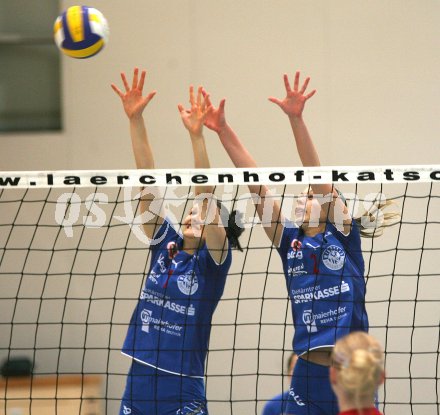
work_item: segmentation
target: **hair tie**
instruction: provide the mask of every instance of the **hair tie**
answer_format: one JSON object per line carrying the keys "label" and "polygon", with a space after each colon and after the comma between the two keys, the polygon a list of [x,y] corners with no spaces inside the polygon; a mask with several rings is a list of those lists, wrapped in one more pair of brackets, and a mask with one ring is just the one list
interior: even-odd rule
{"label": "hair tie", "polygon": [[243,215],[242,213],[237,211],[238,210],[234,210],[230,214],[228,210],[218,199],[217,201],[217,206],[220,213],[220,217],[225,228],[226,235],[230,244],[232,248],[236,248],[241,251],[243,251],[238,239],[244,231],[242,219]]}

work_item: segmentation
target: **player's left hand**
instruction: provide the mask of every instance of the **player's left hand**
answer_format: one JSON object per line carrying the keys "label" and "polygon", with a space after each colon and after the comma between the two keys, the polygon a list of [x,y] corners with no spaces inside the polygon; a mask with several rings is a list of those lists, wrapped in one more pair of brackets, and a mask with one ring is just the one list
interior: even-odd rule
{"label": "player's left hand", "polygon": [[205,126],[219,134],[224,129],[227,127],[227,124],[225,116],[225,99],[221,100],[217,109],[212,103],[209,94],[203,88],[202,92],[207,104],[207,115],[205,121]]}

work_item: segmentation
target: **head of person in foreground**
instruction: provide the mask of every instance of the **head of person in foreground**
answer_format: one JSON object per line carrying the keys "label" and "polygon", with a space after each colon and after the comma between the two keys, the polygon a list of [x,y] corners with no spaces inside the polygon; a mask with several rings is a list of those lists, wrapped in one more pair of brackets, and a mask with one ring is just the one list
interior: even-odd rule
{"label": "head of person in foreground", "polygon": [[376,339],[367,333],[358,331],[360,332],[353,332],[337,341],[332,354],[332,365],[330,368],[330,381],[338,400],[340,411],[357,410],[359,415],[363,415],[370,408],[374,408],[375,404],[375,398],[378,387],[383,383],[385,378],[384,365],[384,353],[382,347]]}

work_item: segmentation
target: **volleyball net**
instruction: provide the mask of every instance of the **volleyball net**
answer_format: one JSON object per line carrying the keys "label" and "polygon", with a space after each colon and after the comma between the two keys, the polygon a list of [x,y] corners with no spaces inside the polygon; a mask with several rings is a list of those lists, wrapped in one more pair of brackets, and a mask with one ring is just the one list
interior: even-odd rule
{"label": "volleyball net", "polygon": [[[224,293],[214,314],[206,367],[206,388],[210,414],[260,414],[265,402],[288,388],[289,380],[285,375],[285,362],[290,354],[293,332],[290,305],[280,258],[265,234],[247,184],[267,185],[280,203],[284,216],[292,217],[298,195],[312,183],[332,183],[343,193],[350,211],[366,210],[377,195],[396,204],[401,219],[388,228],[381,237],[361,240],[367,286],[366,306],[370,322],[370,332],[384,345],[387,379],[379,394],[380,409],[387,414],[438,414],[440,387],[440,279],[438,263],[440,256],[440,166],[366,166],[358,167],[288,168],[126,171],[6,172],[0,172],[0,362],[4,376],[1,382],[0,414],[36,413],[44,407],[47,413],[70,413],[62,405],[78,406],[76,413],[91,413],[88,405],[93,401],[96,413],[116,414],[118,410],[130,362],[120,353],[131,315],[145,283],[150,257],[139,208],[139,186],[158,186],[162,188],[167,217],[178,229],[195,198],[195,185],[213,184],[216,196],[229,210],[236,209],[243,213],[245,231],[240,239],[244,252],[234,251]],[[63,390],[69,376],[80,376],[79,391]],[[46,394],[38,392],[41,380],[55,378],[55,385]],[[26,386],[13,375],[31,373]],[[99,378],[98,386],[91,393],[87,381]]]}

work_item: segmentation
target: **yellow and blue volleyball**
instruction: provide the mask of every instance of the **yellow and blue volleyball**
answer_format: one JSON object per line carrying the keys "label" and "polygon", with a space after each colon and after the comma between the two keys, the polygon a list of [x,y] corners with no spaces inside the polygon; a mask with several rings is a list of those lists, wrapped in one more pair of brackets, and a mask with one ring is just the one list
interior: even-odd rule
{"label": "yellow and blue volleyball", "polygon": [[101,12],[94,8],[83,6],[72,6],[65,10],[56,20],[54,26],[54,36],[55,42],[59,49],[69,57],[81,59],[88,58],[93,56],[100,52],[108,41],[109,33],[109,29],[107,21]]}

